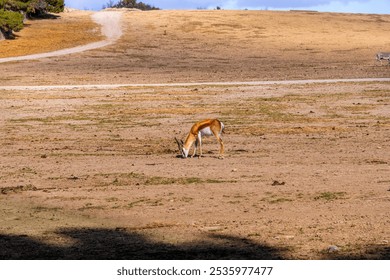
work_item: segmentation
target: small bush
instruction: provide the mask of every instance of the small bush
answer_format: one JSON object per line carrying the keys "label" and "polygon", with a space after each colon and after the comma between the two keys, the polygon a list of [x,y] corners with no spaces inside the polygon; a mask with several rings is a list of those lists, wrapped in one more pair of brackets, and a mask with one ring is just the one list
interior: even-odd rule
{"label": "small bush", "polygon": [[47,11],[53,13],[59,13],[64,11],[64,0],[46,0],[47,4]]}
{"label": "small bush", "polygon": [[12,31],[20,31],[23,27],[23,16],[21,13],[17,12],[10,11],[0,10],[0,32],[4,33],[5,38],[12,38],[14,37]]}
{"label": "small bush", "polygon": [[25,14],[28,17],[43,17],[47,16],[47,13],[58,13],[64,11],[64,0],[2,0],[0,8],[0,32],[3,33],[6,39],[10,39],[14,38],[13,31],[20,31],[23,27],[23,19]]}
{"label": "small bush", "polygon": [[153,6],[142,2],[138,2],[137,0],[121,0],[116,4],[115,5],[113,1],[109,1],[105,6],[104,4],[103,8],[133,8],[143,10],[159,10],[159,8]]}

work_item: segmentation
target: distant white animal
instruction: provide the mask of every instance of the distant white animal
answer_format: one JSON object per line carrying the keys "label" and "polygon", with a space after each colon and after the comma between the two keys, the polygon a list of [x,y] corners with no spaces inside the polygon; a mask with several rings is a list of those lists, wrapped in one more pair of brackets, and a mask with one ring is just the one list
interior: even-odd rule
{"label": "distant white animal", "polygon": [[387,60],[390,65],[390,52],[380,52],[376,54],[376,59],[378,62],[379,60],[382,66],[382,61],[385,60]]}

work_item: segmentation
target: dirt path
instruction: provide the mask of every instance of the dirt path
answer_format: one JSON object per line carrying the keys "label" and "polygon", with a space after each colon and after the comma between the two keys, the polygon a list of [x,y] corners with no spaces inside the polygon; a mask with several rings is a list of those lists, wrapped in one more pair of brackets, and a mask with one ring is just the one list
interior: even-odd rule
{"label": "dirt path", "polygon": [[375,82],[390,82],[390,78],[361,78],[359,79],[319,79],[295,80],[273,81],[252,81],[244,82],[246,81],[226,82],[210,82],[176,83],[141,84],[95,84],[87,85],[89,84],[79,85],[54,85],[32,86],[0,86],[0,90],[30,90],[35,91],[65,89],[65,90],[80,89],[90,90],[93,89],[116,89],[124,87],[177,87],[200,86],[251,86],[274,85],[294,85],[315,84],[338,83],[352,83]]}
{"label": "dirt path", "polygon": [[105,40],[84,45],[76,47],[64,49],[56,51],[44,53],[23,56],[3,58],[0,59],[0,63],[15,61],[29,60],[36,59],[51,57],[61,56],[76,53],[82,52],[99,48],[105,47],[112,44],[121,37],[122,33],[121,19],[122,13],[115,11],[105,11],[101,12],[98,12],[92,15],[92,19],[97,23],[101,25],[101,31],[104,36],[106,36]]}

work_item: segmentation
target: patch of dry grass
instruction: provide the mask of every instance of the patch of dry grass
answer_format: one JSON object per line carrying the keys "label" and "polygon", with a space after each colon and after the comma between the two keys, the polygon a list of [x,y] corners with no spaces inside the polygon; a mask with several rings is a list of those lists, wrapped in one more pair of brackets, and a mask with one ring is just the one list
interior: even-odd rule
{"label": "patch of dry grass", "polygon": [[[390,22],[389,18],[385,16],[356,15],[350,14],[312,13],[279,12],[271,11],[196,11],[184,13],[180,11],[160,11],[153,12],[153,16],[146,16],[142,13],[127,14],[127,20],[136,18],[138,31],[144,31],[144,37],[136,41],[140,48],[146,48],[154,45],[158,50],[170,51],[164,47],[172,47],[170,40],[176,37],[178,44],[187,47],[182,49],[183,54],[191,49],[191,56],[203,57],[207,59],[210,53],[227,58],[233,55],[237,57],[250,56],[254,61],[266,58],[271,59],[270,55],[282,55],[291,58],[293,53],[299,52],[308,59],[322,59],[330,54],[334,57],[340,57],[359,51],[376,53],[376,49],[369,50],[371,47],[384,46],[388,43],[388,39],[381,35],[383,31],[377,29],[379,22]],[[128,44],[133,44],[135,39],[127,36],[122,40]],[[164,42],[164,46],[158,46],[158,42]],[[360,61],[363,57],[355,57]]]}
{"label": "patch of dry grass", "polygon": [[0,58],[5,57],[21,56],[58,50],[82,45],[101,40],[103,38],[100,34],[100,26],[93,22],[89,12],[78,12],[66,13],[61,13],[57,19],[51,19],[29,20],[25,23],[25,28],[15,34],[18,37],[14,40],[5,40],[0,42]]}
{"label": "patch of dry grass", "polygon": [[[22,84],[56,84],[60,81],[68,84],[91,83],[149,83],[211,81],[240,81],[339,78],[388,77],[388,67],[375,65],[374,54],[380,50],[385,51],[389,45],[390,39],[383,35],[390,31],[390,17],[386,15],[374,16],[370,15],[260,11],[152,11],[150,12],[124,12],[122,17],[123,35],[114,46],[56,59],[50,65],[41,60],[27,67],[23,63],[7,64],[7,69],[2,77],[4,85]],[[17,40],[10,42],[1,42],[2,56],[19,55],[27,53],[46,51],[77,45],[80,38],[81,43],[97,40],[98,32],[90,34],[95,28],[88,14],[81,15],[68,18],[71,14],[61,14],[61,19],[52,21],[38,21],[23,30]],[[29,33],[38,34],[39,42],[34,51],[31,43],[21,43]],[[18,55],[16,45],[27,46]],[[45,43],[45,38],[49,38],[50,33],[50,40]],[[34,25],[39,29],[33,32]],[[25,73],[25,67],[30,71]]]}

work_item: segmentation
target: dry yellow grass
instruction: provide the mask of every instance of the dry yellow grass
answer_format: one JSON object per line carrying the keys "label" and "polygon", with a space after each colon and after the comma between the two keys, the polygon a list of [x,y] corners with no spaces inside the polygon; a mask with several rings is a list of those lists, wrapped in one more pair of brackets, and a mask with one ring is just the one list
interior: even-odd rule
{"label": "dry yellow grass", "polygon": [[[390,15],[345,14],[301,12],[249,11],[151,11],[149,12],[124,12],[122,19],[124,28],[122,38],[109,47],[68,56],[65,61],[49,65],[45,62],[38,61],[28,67],[32,76],[23,74],[26,62],[20,62],[8,67],[3,77],[3,85],[11,85],[20,83],[31,84],[84,83],[147,83],[201,81],[241,81],[264,80],[350,78],[373,77],[388,77],[388,67],[375,65],[375,53],[379,51],[389,51],[390,39],[383,34],[390,32]],[[37,50],[60,49],[78,44],[77,37],[83,44],[95,39],[98,33],[88,14],[61,14],[62,19],[51,21],[38,21],[22,31],[18,40],[0,43],[2,47],[1,56],[6,56],[2,46],[10,44],[7,56],[16,55],[16,45],[23,46],[22,53],[31,48],[32,43],[21,43],[25,38],[34,34],[39,38],[48,38],[44,25],[53,33],[49,40],[35,40]]]}
{"label": "dry yellow grass", "polygon": [[16,33],[17,37],[15,40],[0,41],[0,57],[7,57],[28,55],[37,53],[48,52],[90,43],[101,39],[100,30],[100,26],[93,22],[93,21],[90,17],[91,12],[86,12],[76,11],[78,12],[61,13],[59,18],[55,19],[29,20],[25,23],[25,28]]}
{"label": "dry yellow grass", "polygon": [[[385,15],[372,15],[297,12],[253,11],[157,11],[149,14],[139,13],[127,13],[126,21],[134,22],[128,29],[134,36],[126,36],[124,42],[128,47],[133,45],[147,53],[151,52],[159,54],[175,53],[178,58],[183,53],[187,53],[188,58],[216,57],[225,59],[236,58],[246,59],[251,58],[255,61],[262,59],[280,60],[281,55],[283,60],[300,60],[306,62],[314,58],[326,61],[343,58],[347,56],[356,55],[354,59],[363,60],[371,60],[376,51],[386,48],[390,41],[384,34],[390,30],[390,17]],[[364,54],[370,57],[362,56]]]}

